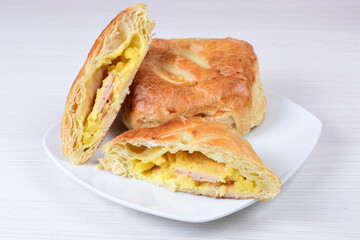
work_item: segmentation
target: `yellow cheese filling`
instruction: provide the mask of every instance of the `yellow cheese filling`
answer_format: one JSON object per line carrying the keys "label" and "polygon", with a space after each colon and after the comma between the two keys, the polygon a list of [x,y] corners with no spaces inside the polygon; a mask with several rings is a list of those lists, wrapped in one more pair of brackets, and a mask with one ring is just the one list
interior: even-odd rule
{"label": "yellow cheese filling", "polygon": [[[130,162],[131,173],[133,177],[145,180],[155,184],[168,186],[172,191],[183,190],[193,190],[203,193],[210,193],[215,191],[218,197],[235,194],[250,194],[258,192],[259,188],[256,184],[254,178],[250,176],[246,178],[240,174],[238,170],[228,167],[223,163],[219,163],[207,157],[199,152],[190,153],[186,151],[179,151],[175,153],[166,152],[158,154],[154,151],[146,148],[140,150],[141,154],[133,154],[134,158]],[[132,146],[131,151],[137,147]]]}
{"label": "yellow cheese filling", "polygon": [[[97,90],[95,99],[92,111],[88,116],[85,124],[82,142],[85,148],[93,145],[99,137],[103,123],[104,116],[109,112],[116,110],[116,99],[120,98],[124,85],[124,81],[128,79],[132,73],[132,70],[139,67],[141,58],[145,53],[145,40],[143,36],[137,32],[135,32],[116,50],[100,59],[101,68],[104,68],[105,76],[103,79],[101,88]],[[104,104],[101,99],[108,90],[113,81],[113,86],[109,97]],[[106,77],[112,74],[114,74],[114,78]]]}

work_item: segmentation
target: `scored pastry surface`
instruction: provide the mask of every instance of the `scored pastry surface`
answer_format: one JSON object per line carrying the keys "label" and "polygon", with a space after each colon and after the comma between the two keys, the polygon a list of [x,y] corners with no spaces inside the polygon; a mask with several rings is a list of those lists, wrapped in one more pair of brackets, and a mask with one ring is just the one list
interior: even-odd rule
{"label": "scored pastry surface", "polygon": [[149,50],[130,87],[130,94],[126,97],[122,113],[122,120],[128,128],[152,127],[177,116],[201,116],[210,121],[222,123],[237,129],[243,135],[249,132],[251,128],[260,124],[264,118],[266,108],[262,85],[260,81],[258,61],[252,46],[247,42],[231,38],[223,39],[154,39],[150,45]]}

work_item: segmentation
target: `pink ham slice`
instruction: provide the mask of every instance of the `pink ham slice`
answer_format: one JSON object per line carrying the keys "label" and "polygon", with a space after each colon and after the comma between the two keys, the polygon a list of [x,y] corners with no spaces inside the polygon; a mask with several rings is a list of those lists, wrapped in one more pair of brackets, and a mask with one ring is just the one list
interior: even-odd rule
{"label": "pink ham slice", "polygon": [[179,170],[180,169],[175,169],[176,172],[180,174],[186,174],[192,179],[197,181],[208,182],[215,183],[217,182],[217,178],[215,177],[204,175],[197,173],[192,173],[191,171],[187,172]]}
{"label": "pink ham slice", "polygon": [[109,80],[109,81],[105,89],[100,98],[99,103],[97,109],[98,112],[100,112],[104,106],[106,102],[109,98],[111,94],[114,87],[114,82],[113,82],[115,74],[113,73],[112,73],[106,77],[103,81],[104,82],[106,82],[108,78]]}
{"label": "pink ham slice", "polygon": [[157,172],[161,169],[160,166],[155,166],[151,168],[152,173],[153,172]]}

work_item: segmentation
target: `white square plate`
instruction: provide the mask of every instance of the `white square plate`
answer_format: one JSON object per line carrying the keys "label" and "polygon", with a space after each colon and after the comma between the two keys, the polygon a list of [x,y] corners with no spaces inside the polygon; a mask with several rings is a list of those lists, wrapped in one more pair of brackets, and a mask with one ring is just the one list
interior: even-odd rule
{"label": "white square plate", "polygon": [[[95,169],[96,159],[102,156],[101,149],[85,164],[78,166],[71,164],[69,160],[63,156],[60,134],[60,122],[47,131],[43,138],[43,144],[46,151],[58,167],[79,183],[91,191],[109,200],[130,208],[166,218],[189,222],[204,222],[214,220],[228,215],[246,207],[256,202],[256,200],[245,200],[217,199],[184,193],[173,193],[164,188],[139,180],[123,178],[112,174],[106,170],[99,171]],[[266,117],[262,124],[254,129],[245,137],[251,144],[266,166],[274,172],[281,180],[283,184],[300,168],[315,146],[321,133],[322,125],[319,119],[309,112],[291,101],[273,94],[266,93],[267,103]],[[118,118],[111,128],[104,142],[105,143],[126,130]]]}

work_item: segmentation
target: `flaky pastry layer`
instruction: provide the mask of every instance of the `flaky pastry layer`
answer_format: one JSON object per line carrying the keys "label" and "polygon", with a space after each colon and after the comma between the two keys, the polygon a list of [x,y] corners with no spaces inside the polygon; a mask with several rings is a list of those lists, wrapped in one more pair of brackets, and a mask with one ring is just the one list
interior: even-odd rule
{"label": "flaky pastry layer", "polygon": [[129,87],[137,70],[145,56],[148,49],[148,45],[151,39],[151,34],[154,24],[146,12],[146,5],[142,4],[138,4],[128,8],[117,15],[103,31],[95,42],[90,52],[84,65],[80,71],[71,88],[68,96],[62,120],[61,135],[63,146],[63,153],[67,157],[75,164],[80,164],[86,162],[93,155],[100,145],[117,114],[125,97],[129,92]]}
{"label": "flaky pastry layer", "polygon": [[247,199],[252,198],[263,200],[267,200],[274,197],[279,193],[281,185],[279,178],[266,167],[248,142],[236,131],[222,124],[213,123],[199,117],[178,117],[152,128],[134,129],[125,132],[105,145],[103,149],[104,157],[99,160],[103,167],[115,174],[123,176],[141,179],[159,185],[164,186],[173,191],[179,191],[221,198]]}
{"label": "flaky pastry layer", "polygon": [[130,93],[125,99],[122,116],[124,124],[130,129],[135,128],[154,127],[165,121],[178,116],[199,116],[213,122],[222,123],[234,128],[243,135],[249,132],[251,128],[260,124],[264,118],[266,108],[262,85],[260,81],[258,61],[252,46],[247,42],[231,38],[219,39],[196,39],[154,39],[150,45],[147,55],[138,71],[130,88]]}

